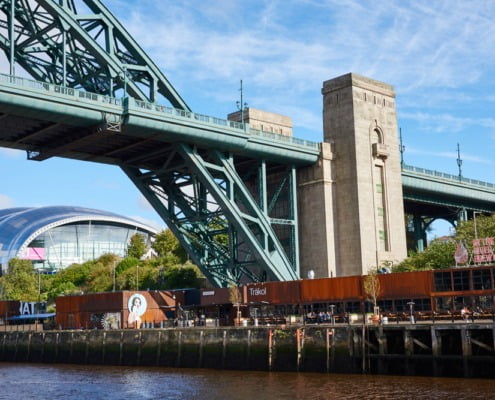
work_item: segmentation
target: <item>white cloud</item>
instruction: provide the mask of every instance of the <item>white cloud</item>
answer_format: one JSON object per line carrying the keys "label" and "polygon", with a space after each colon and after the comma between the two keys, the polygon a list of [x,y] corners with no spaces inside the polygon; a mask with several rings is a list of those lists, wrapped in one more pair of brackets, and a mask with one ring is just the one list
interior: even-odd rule
{"label": "white cloud", "polygon": [[[478,82],[491,74],[495,54],[492,50],[495,46],[495,24],[486,16],[495,14],[495,3],[453,0],[431,1],[423,0],[378,2],[369,0],[285,1],[258,1],[254,4],[215,0],[200,3],[189,1],[174,5],[145,0],[135,7],[123,23],[165,73],[173,77],[172,82],[181,87],[195,88],[198,97],[235,100],[237,81],[244,78],[248,103],[254,107],[267,106],[283,103],[286,111],[305,110],[291,115],[296,125],[303,125],[314,131],[321,130],[321,99],[319,90],[323,81],[347,72],[355,72],[394,84],[398,92],[415,99],[421,96],[429,100],[432,107],[446,99],[433,97],[437,90],[443,88],[455,89]],[[458,102],[470,101],[456,93],[451,96]],[[154,29],[142,29],[150,25]]]}
{"label": "white cloud", "polygon": [[138,206],[140,209],[147,210],[153,210],[153,208],[146,198],[142,195],[140,195],[137,200]]}
{"label": "white cloud", "polygon": [[[407,146],[407,154],[411,154],[436,158],[452,159],[453,160],[458,158],[458,153],[453,151],[449,152],[443,151],[432,151],[426,150],[411,146]],[[493,165],[494,164],[493,160],[482,157],[478,155],[475,155],[463,152],[462,155],[462,160],[467,161],[471,161],[477,163],[489,165]]]}
{"label": "white cloud", "polygon": [[14,203],[13,199],[5,195],[1,194],[0,194],[0,209],[9,208],[13,207]]}
{"label": "white cloud", "polygon": [[420,123],[426,127],[423,129],[438,132],[451,132],[449,133],[462,132],[469,127],[477,127],[495,130],[495,118],[481,118],[459,117],[449,114],[431,114],[422,112],[410,113],[400,113],[401,119],[409,119]]}
{"label": "white cloud", "polygon": [[6,148],[0,148],[0,156],[12,159],[18,159],[23,158],[25,157],[25,153],[24,151]]}

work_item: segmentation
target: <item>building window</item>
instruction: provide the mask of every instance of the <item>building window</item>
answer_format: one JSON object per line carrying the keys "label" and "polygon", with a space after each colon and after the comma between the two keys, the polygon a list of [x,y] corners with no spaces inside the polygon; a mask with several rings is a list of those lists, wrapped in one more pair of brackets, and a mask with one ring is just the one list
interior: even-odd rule
{"label": "building window", "polygon": [[441,292],[452,291],[451,273],[449,272],[435,272],[434,275],[434,281],[435,291],[437,292]]}

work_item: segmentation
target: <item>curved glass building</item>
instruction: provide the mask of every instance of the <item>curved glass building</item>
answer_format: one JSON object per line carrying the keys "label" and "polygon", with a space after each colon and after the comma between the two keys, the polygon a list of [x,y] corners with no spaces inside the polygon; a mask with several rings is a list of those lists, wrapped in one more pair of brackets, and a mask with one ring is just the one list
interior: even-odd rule
{"label": "curved glass building", "polygon": [[125,256],[130,238],[137,233],[142,234],[147,244],[151,244],[151,238],[158,232],[153,228],[139,222],[119,215],[104,211],[79,207],[65,206],[50,206],[46,207],[0,209],[0,262],[3,273],[7,270],[9,260],[14,257],[31,260],[36,268],[55,271],[75,263],[81,263],[95,259],[104,254],[109,253]]}

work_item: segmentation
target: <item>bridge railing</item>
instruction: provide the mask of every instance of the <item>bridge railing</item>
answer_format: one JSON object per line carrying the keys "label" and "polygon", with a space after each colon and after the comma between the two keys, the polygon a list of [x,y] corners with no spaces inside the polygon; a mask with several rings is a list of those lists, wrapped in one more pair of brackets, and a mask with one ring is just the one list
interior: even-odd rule
{"label": "bridge railing", "polygon": [[303,139],[271,132],[268,132],[251,128],[250,129],[250,133],[257,136],[262,137],[268,138],[274,140],[281,141],[289,143],[303,146],[310,147],[317,149],[319,145],[317,142],[314,142]]}
{"label": "bridge railing", "polygon": [[44,92],[60,94],[80,99],[84,99],[105,104],[122,105],[121,99],[77,89],[50,83],[42,82],[22,77],[0,74],[0,82],[36,90]]}
{"label": "bridge railing", "polygon": [[190,119],[209,123],[217,125],[226,126],[237,129],[244,130],[244,125],[241,123],[235,121],[231,121],[196,113],[189,111],[166,106],[139,100],[137,99],[133,99],[136,107],[140,108],[159,112]]}
{"label": "bridge railing", "polygon": [[[42,92],[60,94],[71,97],[101,103],[122,106],[123,102],[121,99],[69,87],[34,80],[22,77],[0,74],[0,83],[4,83],[36,90]],[[180,109],[139,100],[133,99],[136,107],[189,119],[232,128],[244,131],[248,126],[248,124],[210,116]],[[300,146],[318,149],[318,143],[285,135],[250,128],[249,133],[256,136]]]}
{"label": "bridge railing", "polygon": [[[186,118],[193,120],[196,120],[217,125],[230,127],[235,129],[244,130],[247,125],[239,122],[209,116],[171,107],[134,99],[135,105],[140,108],[146,109]],[[254,135],[301,146],[309,147],[317,149],[318,147],[318,143],[285,135],[250,128],[248,133]]]}
{"label": "bridge railing", "polygon": [[460,182],[470,184],[472,185],[485,187],[491,189],[495,189],[495,184],[481,181],[453,175],[433,170],[426,169],[424,168],[407,165],[403,165],[402,168],[404,170],[426,175],[433,176],[438,178],[442,178],[447,180]]}

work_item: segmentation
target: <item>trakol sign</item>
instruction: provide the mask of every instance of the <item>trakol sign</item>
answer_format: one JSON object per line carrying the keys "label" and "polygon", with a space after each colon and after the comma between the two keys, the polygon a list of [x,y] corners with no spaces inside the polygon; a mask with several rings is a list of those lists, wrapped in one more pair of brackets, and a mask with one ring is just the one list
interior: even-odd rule
{"label": "trakol sign", "polygon": [[266,287],[260,288],[255,287],[257,288],[250,287],[249,290],[249,295],[252,296],[266,296],[267,292],[267,288]]}

